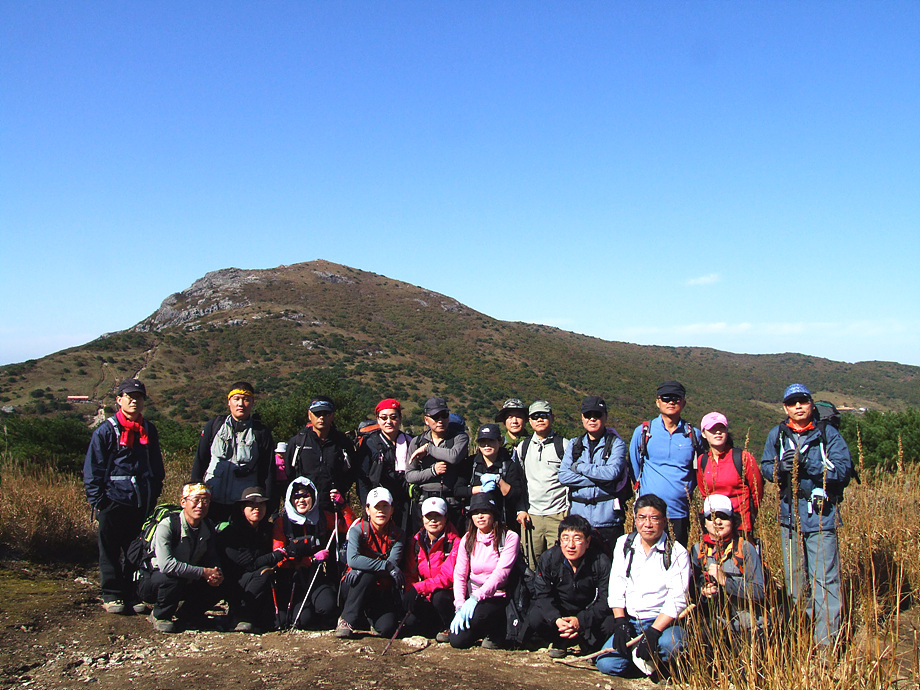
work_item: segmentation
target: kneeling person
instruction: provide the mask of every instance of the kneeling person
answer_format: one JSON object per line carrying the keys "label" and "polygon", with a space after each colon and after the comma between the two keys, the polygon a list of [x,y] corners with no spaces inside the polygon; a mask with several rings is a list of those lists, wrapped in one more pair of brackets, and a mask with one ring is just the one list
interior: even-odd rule
{"label": "kneeling person", "polygon": [[224,579],[220,567],[214,527],[206,518],[210,505],[211,496],[209,488],[203,484],[188,484],[183,487],[180,503],[181,512],[160,521],[156,529],[154,539],[154,552],[151,564],[152,571],[141,577],[137,592],[143,601],[155,603],[150,619],[158,632],[176,632],[176,626],[172,619],[180,604],[184,602],[181,613],[183,622],[192,622],[224,597],[222,585]]}
{"label": "kneeling person", "polygon": [[549,655],[555,659],[565,656],[567,647],[578,644],[583,653],[597,650],[602,642],[612,635],[614,619],[607,602],[611,561],[591,539],[592,528],[587,519],[579,515],[570,515],[562,520],[559,527],[559,543],[542,554],[538,563],[534,597],[529,617],[530,626],[553,645]]}
{"label": "kneeling person", "polygon": [[635,647],[636,656],[654,668],[662,661],[670,662],[685,645],[686,633],[676,622],[685,608],[690,576],[689,556],[685,548],[667,534],[667,507],[664,500],[653,494],[644,494],[633,503],[635,532],[620,537],[615,545],[608,592],[608,603],[615,617],[613,634],[604,646],[616,651],[601,656],[596,660],[597,669],[611,675],[623,675],[632,667],[630,641],[634,636],[643,635]]}

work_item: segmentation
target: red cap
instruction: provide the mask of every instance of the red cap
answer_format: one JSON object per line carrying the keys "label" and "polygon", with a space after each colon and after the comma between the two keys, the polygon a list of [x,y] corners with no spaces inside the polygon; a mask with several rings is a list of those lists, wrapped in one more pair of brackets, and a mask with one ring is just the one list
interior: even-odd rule
{"label": "red cap", "polygon": [[401,412],[401,405],[397,400],[392,398],[388,398],[380,401],[376,406],[374,410],[375,415],[379,414],[381,410],[392,409]]}

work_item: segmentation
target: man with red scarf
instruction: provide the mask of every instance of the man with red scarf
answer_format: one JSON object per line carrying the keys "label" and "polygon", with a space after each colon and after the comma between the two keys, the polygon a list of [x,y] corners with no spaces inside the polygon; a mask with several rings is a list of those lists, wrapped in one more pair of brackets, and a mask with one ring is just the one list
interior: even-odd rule
{"label": "man with red scarf", "polygon": [[132,540],[137,536],[144,521],[154,508],[161,492],[165,473],[156,427],[142,417],[147,397],[145,385],[138,378],[125,379],[118,387],[116,395],[117,412],[94,431],[84,462],[84,483],[86,495],[98,521],[99,562],[103,607],[109,613],[124,614],[135,599],[132,577],[124,568],[124,555]]}

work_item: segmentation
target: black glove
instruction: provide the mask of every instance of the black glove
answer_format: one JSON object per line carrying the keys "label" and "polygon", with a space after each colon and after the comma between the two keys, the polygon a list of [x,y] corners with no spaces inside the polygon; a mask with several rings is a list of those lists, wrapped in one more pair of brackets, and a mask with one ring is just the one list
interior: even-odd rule
{"label": "black glove", "polygon": [[628,643],[631,637],[632,631],[632,627],[627,616],[621,616],[615,618],[614,624],[612,646],[622,657],[629,657]]}
{"label": "black glove", "polygon": [[398,589],[403,589],[405,582],[404,576],[399,566],[391,562],[387,561],[386,568],[387,573],[392,577]]}
{"label": "black glove", "polygon": [[286,549],[286,550],[290,556],[297,558],[301,558],[309,556],[312,554],[313,550],[308,541],[304,540],[294,540]]}
{"label": "black glove", "polygon": [[643,659],[652,665],[656,665],[659,661],[658,650],[658,643],[662,632],[650,626],[645,632],[645,634],[636,647],[636,653],[638,657]]}
{"label": "black glove", "polygon": [[412,611],[418,598],[418,592],[414,586],[408,586],[402,599],[403,609],[407,613]]}
{"label": "black glove", "polygon": [[796,464],[796,459],[797,451],[791,448],[784,450],[779,460],[779,469],[783,472],[792,472],[795,464]]}
{"label": "black glove", "polygon": [[275,549],[272,553],[272,557],[276,563],[279,563],[285,559],[289,556],[288,552],[283,548],[278,548],[280,549]]}

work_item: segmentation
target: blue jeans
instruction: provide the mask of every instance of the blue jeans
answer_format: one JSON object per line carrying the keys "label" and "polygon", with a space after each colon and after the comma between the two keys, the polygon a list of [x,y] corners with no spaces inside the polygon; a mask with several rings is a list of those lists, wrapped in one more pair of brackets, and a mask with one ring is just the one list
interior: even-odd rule
{"label": "blue jeans", "polygon": [[[816,644],[829,645],[834,643],[840,626],[842,605],[840,586],[839,550],[836,531],[832,530],[799,534],[781,525],[781,542],[787,592],[798,605],[807,594],[806,613],[815,621],[814,640]],[[807,588],[805,581],[806,568],[808,576]]]}
{"label": "blue jeans", "polygon": [[[687,632],[676,623],[674,623],[662,632],[658,645],[658,655],[666,662],[675,657],[686,645]],[[621,656],[617,651],[596,658],[596,668],[604,674],[622,676],[633,666],[631,656]],[[640,619],[629,618],[635,634],[644,631],[654,623],[655,618]],[[605,649],[614,645],[612,635],[604,644]]]}

